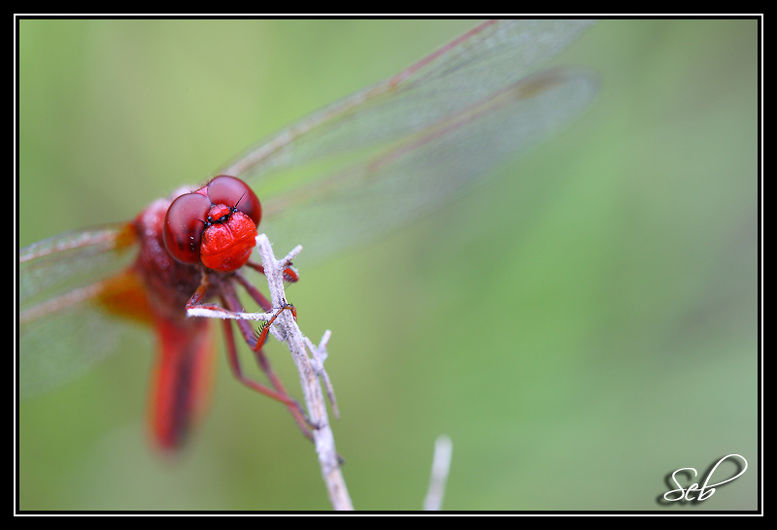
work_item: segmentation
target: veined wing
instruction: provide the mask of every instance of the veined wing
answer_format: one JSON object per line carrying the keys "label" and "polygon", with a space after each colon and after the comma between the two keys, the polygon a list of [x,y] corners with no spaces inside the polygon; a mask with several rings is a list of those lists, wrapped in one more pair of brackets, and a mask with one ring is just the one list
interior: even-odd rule
{"label": "veined wing", "polygon": [[19,258],[20,304],[23,315],[41,303],[53,299],[70,291],[96,282],[118,271],[120,266],[127,261],[128,249],[134,241],[134,233],[128,228],[126,223],[121,223],[61,234],[35,243],[21,249]]}
{"label": "veined wing", "polygon": [[95,305],[100,300],[107,304],[119,297],[130,297],[137,293],[138,285],[132,283],[132,274],[124,273],[134,256],[134,234],[127,224],[119,224],[63,234],[44,240],[21,249],[19,266],[20,338],[20,388],[23,394],[28,395],[47,389],[80,373],[114,349],[120,328],[112,324],[113,318]]}
{"label": "veined wing", "polygon": [[302,242],[306,258],[323,255],[350,243],[372,237],[399,222],[405,221],[474,181],[506,157],[536,143],[580,112],[596,93],[596,79],[589,73],[556,69],[536,74],[535,67],[559,53],[592,22],[581,20],[486,21],[395,76],[319,111],[253,149],[221,172],[247,179],[264,202],[263,229],[283,248]]}

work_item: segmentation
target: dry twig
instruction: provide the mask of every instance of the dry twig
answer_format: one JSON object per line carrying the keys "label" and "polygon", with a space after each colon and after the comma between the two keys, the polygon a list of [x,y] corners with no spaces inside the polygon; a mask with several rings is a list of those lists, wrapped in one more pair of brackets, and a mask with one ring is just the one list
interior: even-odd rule
{"label": "dry twig", "polygon": [[[323,381],[335,417],[339,416],[332,385],[323,364],[327,356],[326,346],[332,333],[327,329],[317,347],[302,333],[290,311],[276,312],[288,303],[285,296],[283,272],[303,247],[297,246],[281,260],[276,260],[269,240],[263,233],[256,237],[257,247],[269,287],[272,310],[265,313],[235,313],[215,308],[190,308],[188,315],[210,318],[233,318],[249,320],[268,321],[278,314],[269,331],[278,340],[286,344],[297,367],[310,422],[315,426],[312,433],[321,471],[333,508],[337,510],[352,510],[353,508],[341,470],[320,381]],[[442,435],[436,441],[429,487],[424,503],[424,510],[440,510],[451,459],[452,445],[450,438]]]}
{"label": "dry twig", "polygon": [[436,438],[431,475],[428,492],[424,502],[424,510],[430,510],[435,511],[441,509],[443,496],[448,475],[452,451],[452,441],[448,436],[442,435]]}
{"label": "dry twig", "polygon": [[[284,288],[283,271],[303,248],[299,245],[281,260],[276,260],[269,240],[263,233],[256,237],[257,247],[262,263],[269,288],[272,307],[271,311],[263,313],[233,312],[216,307],[196,307],[188,309],[187,315],[193,317],[250,320],[267,322],[277,315],[269,330],[276,339],[286,344],[297,367],[310,422],[314,427],[312,434],[322,473],[334,510],[353,510],[352,504],[340,468],[340,461],[335,449],[334,437],[329,424],[325,402],[319,381],[319,377],[323,380],[336,417],[339,417],[332,386],[323,364],[327,356],[326,346],[331,335],[329,329],[325,332],[320,343],[316,346],[302,334],[293,316],[290,311],[276,312],[287,304]],[[306,347],[310,350],[311,358],[307,354]]]}
{"label": "dry twig", "polygon": [[[300,380],[309,417],[315,427],[312,432],[320,466],[333,508],[337,510],[352,510],[353,508],[341,470],[333,435],[329,422],[323,394],[319,381],[319,374],[324,381],[335,411],[334,396],[328,376],[324,370],[323,363],[326,357],[326,345],[332,332],[326,331],[320,344],[316,348],[307,337],[303,336],[294,318],[289,311],[283,311],[273,323],[280,340],[286,343],[299,372]],[[297,247],[283,259],[279,261],[275,259],[270,242],[264,234],[257,236],[257,246],[268,283],[273,308],[279,308],[287,303],[283,282],[283,270],[301,249],[301,245]],[[307,355],[306,346],[310,349],[312,358]]]}

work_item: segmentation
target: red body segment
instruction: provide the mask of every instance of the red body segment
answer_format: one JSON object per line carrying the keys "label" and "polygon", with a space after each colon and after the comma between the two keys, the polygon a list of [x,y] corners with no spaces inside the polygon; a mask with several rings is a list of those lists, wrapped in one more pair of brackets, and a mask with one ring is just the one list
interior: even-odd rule
{"label": "red body segment", "polygon": [[[240,180],[221,176],[194,192],[184,194],[172,200],[158,199],[139,215],[131,225],[141,249],[130,272],[146,302],[142,305],[152,314],[149,320],[156,329],[159,342],[151,392],[150,417],[151,430],[158,446],[165,449],[175,448],[183,442],[206,400],[213,346],[209,320],[186,318],[186,308],[193,293],[201,287],[206,268],[226,275],[242,267],[249,259],[257,237],[256,221],[262,217],[259,202],[252,190]],[[202,300],[217,295],[218,288],[204,290]]]}
{"label": "red body segment", "polygon": [[[248,262],[257,236],[256,222],[262,217],[259,201],[247,185],[237,179],[222,176],[212,180],[205,186],[171,200],[161,199],[154,202],[135,219],[131,226],[140,248],[138,255],[128,274],[138,281],[122,283],[134,287],[144,300],[141,305],[151,313],[149,321],[155,327],[158,339],[158,354],[154,371],[150,399],[150,425],[156,444],[162,449],[174,449],[182,444],[207,400],[213,346],[209,319],[187,318],[187,307],[198,304],[214,297],[223,297],[234,272]],[[278,392],[275,397],[291,407],[297,406]],[[276,381],[273,386],[283,389]],[[121,296],[129,296],[125,289]]]}
{"label": "red body segment", "polygon": [[182,262],[173,258],[167,250],[163,235],[168,210],[171,204],[169,200],[158,200],[153,203],[136,218],[132,225],[137,233],[140,248],[132,270],[143,287],[142,292],[148,300],[147,307],[158,339],[157,352],[150,391],[149,420],[153,437],[157,446],[167,450],[176,448],[182,444],[207,400],[209,373],[212,369],[213,345],[211,338],[211,323],[206,319],[187,319],[185,306],[192,293],[200,285],[202,274],[201,266]]}
{"label": "red body segment", "polygon": [[164,450],[175,449],[183,444],[192,427],[202,415],[207,405],[212,379],[213,357],[214,347],[212,337],[212,327],[207,320],[201,319],[171,320],[159,317],[155,324],[158,340],[158,350],[157,359],[153,371],[149,400],[150,408],[149,420],[155,444]]}

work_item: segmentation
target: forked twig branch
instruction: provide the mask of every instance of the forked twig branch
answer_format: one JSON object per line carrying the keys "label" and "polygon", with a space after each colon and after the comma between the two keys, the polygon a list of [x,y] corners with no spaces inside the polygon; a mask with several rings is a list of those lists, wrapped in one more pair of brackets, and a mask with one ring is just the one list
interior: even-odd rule
{"label": "forked twig branch", "polygon": [[[269,332],[278,340],[286,344],[297,367],[310,422],[314,427],[312,435],[322,474],[334,510],[354,510],[340,467],[340,459],[335,448],[334,437],[329,423],[324,396],[321,387],[322,381],[335,416],[339,417],[333,388],[324,367],[327,354],[326,347],[332,332],[327,329],[318,345],[314,345],[309,338],[302,334],[291,311],[280,310],[288,305],[284,288],[284,271],[303,247],[297,246],[281,260],[276,260],[269,239],[262,233],[255,239],[270,293],[272,310],[262,313],[249,313],[229,311],[215,306],[189,308],[187,315],[208,318],[223,318],[272,322]],[[424,501],[424,510],[440,510],[451,458],[452,446],[451,439],[443,435],[436,440],[432,471],[427,495]]]}
{"label": "forked twig branch", "polygon": [[[334,510],[352,510],[353,508],[341,470],[333,435],[329,422],[324,397],[319,380],[319,375],[324,381],[335,412],[334,394],[323,366],[326,355],[326,345],[331,334],[328,330],[317,347],[306,337],[301,332],[291,312],[283,310],[272,326],[279,332],[275,336],[287,344],[299,373],[300,380],[310,421],[315,427],[312,432],[316,451],[324,480]],[[279,308],[287,304],[283,281],[283,270],[301,249],[301,245],[297,247],[282,260],[276,260],[269,240],[263,233],[257,237],[257,247],[268,283],[273,308]],[[312,358],[307,355],[306,346],[310,349]]]}

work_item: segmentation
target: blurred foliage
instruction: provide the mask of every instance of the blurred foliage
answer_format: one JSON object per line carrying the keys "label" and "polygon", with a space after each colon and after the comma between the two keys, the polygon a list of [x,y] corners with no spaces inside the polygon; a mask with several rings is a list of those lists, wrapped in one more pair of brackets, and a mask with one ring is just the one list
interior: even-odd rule
{"label": "blurred foliage", "polygon": [[[595,104],[565,131],[503,168],[470,194],[380,240],[318,265],[298,261],[303,280],[290,290],[303,330],[312,337],[333,329],[328,366],[342,414],[334,429],[353,503],[360,509],[419,509],[426,490],[435,436],[444,432],[453,439],[453,461],[444,505],[446,509],[565,510],[656,510],[754,509],[757,489],[757,23],[753,20],[613,20],[599,22],[557,61],[598,71],[603,85]],[[21,20],[19,35],[20,245],[66,230],[133,217],[149,202],[182,184],[196,183],[245,147],[322,105],[390,75],[473,24],[466,21]],[[22,509],[327,509],[329,505],[313,453],[284,408],[237,385],[221,355],[211,410],[186,450],[176,458],[161,458],[147,443],[144,418],[153,339],[141,330],[127,338],[119,352],[77,381],[20,404],[19,498]],[[745,455],[751,468],[702,504],[662,506],[655,501],[667,490],[666,475],[683,466],[703,470],[728,452]],[[269,348],[275,366],[290,388],[298,388],[288,353],[276,343]],[[734,474],[725,464],[716,479]]]}

